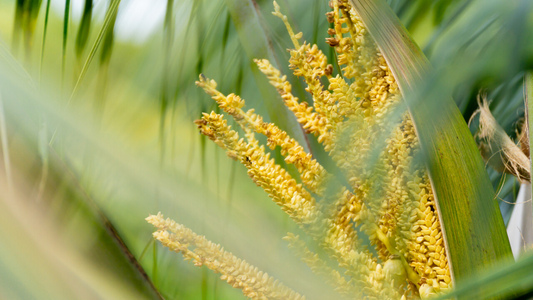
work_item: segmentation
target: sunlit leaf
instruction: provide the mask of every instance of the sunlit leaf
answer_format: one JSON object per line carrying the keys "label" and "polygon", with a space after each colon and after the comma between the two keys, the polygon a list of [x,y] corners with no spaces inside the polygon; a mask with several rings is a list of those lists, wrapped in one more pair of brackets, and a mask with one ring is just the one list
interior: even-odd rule
{"label": "sunlit leaf", "polygon": [[350,0],[382,52],[397,80],[414,122],[431,178],[438,205],[447,243],[447,248],[455,279],[459,281],[473,274],[485,266],[489,266],[500,260],[511,258],[511,251],[494,192],[478,150],[466,123],[449,94],[424,93],[425,83],[432,71],[428,61],[394,13],[384,0],[373,1],[367,0]]}

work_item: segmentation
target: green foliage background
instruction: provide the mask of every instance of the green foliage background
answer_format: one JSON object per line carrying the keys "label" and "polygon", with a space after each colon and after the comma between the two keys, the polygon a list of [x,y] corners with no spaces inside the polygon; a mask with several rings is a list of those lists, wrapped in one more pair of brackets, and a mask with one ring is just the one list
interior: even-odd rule
{"label": "green foliage background", "polygon": [[[216,79],[222,92],[240,94],[251,108],[297,135],[302,133],[257,71],[250,59],[264,54],[273,59],[294,84],[294,91],[300,99],[311,101],[302,81],[292,76],[287,66],[290,40],[282,23],[271,14],[271,0],[167,0],[167,13],[159,29],[146,41],[140,44],[125,42],[112,34],[113,16],[109,18],[109,30],[101,31],[103,18],[94,13],[85,45],[78,36],[80,22],[51,11],[47,23],[45,49],[42,45],[47,1],[38,1],[39,13],[31,15],[35,25],[30,46],[13,48],[13,35],[19,26],[23,32],[33,31],[15,22],[17,1],[3,0],[0,4],[0,93],[3,140],[0,185],[0,299],[239,299],[244,297],[210,273],[182,261],[181,256],[152,243],[151,228],[143,218],[159,211],[214,241],[312,299],[331,299],[335,293],[288,252],[281,238],[289,231],[300,232],[275,204],[247,178],[245,168],[232,162],[211,143],[200,137],[192,121],[205,112],[217,109],[213,101],[193,84],[200,72]],[[444,79],[442,87],[452,90],[456,102],[467,121],[477,106],[475,99],[480,88],[487,89],[495,118],[512,137],[518,122],[524,116],[522,86],[523,72],[532,66],[532,8],[526,1],[420,0],[388,0],[391,6]],[[304,32],[304,40],[317,44],[334,61],[334,54],[324,42],[328,25],[324,14],[329,10],[327,0],[291,1],[279,0],[297,30]],[[501,199],[513,203],[518,187],[516,180],[487,168]],[[327,158],[313,137],[308,136],[310,150],[326,165]],[[526,292],[532,288],[532,280],[523,275],[518,282],[499,280],[500,288],[524,282]],[[456,64],[466,50],[479,53],[478,59],[462,65]],[[502,214],[507,221],[513,208],[501,200]],[[499,278],[518,274],[516,270],[500,269]],[[108,2],[94,1],[95,10],[106,11]],[[80,83],[76,84],[90,54],[94,54]],[[118,9],[117,23],[124,17],[121,8],[129,2],[123,0]],[[242,31],[248,27],[262,29],[251,34]],[[488,285],[494,284],[488,276],[478,283]],[[527,258],[519,267],[531,266]],[[95,47],[100,30],[102,42]],[[64,30],[65,21],[69,25],[67,35]]]}

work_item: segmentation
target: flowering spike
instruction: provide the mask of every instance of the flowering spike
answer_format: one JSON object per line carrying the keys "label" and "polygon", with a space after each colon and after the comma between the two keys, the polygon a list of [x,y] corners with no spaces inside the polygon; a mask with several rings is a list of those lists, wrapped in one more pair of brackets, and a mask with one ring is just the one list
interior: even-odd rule
{"label": "flowering spike", "polygon": [[290,36],[292,41],[295,48],[300,48],[298,40],[302,37],[303,33],[302,32],[295,34],[288,20],[287,16],[283,15],[281,12],[280,7],[275,0],[273,2],[275,10],[272,14],[280,18],[284,23]]}
{"label": "flowering spike", "polygon": [[282,168],[265,154],[263,146],[259,146],[255,143],[248,143],[241,139],[238,139],[238,135],[235,131],[231,130],[223,116],[213,112],[210,114],[204,114],[203,118],[196,122],[199,126],[202,133],[206,135],[224,149],[228,152],[228,156],[238,160],[248,168],[248,174],[256,184],[264,189],[268,192],[270,197],[287,212],[296,223],[301,225],[313,223],[319,214],[315,201],[311,194],[293,179],[286,170]]}
{"label": "flowering spike", "polygon": [[188,228],[169,219],[165,219],[160,212],[156,215],[151,215],[145,219],[157,228],[157,231],[153,233],[154,238],[160,241],[162,245],[175,252],[182,253],[185,260],[192,260],[195,266],[205,266],[215,272],[221,274],[220,279],[225,281],[233,287],[241,289],[246,297],[253,299],[278,299],[305,300],[305,297],[297,293],[266,274],[257,270],[257,268],[238,258],[231,253],[223,250],[220,245],[214,243],[208,240],[203,236],[198,235]]}
{"label": "flowering spike", "polygon": [[[326,171],[310,154],[305,152],[304,148],[296,141],[289,137],[287,133],[279,128],[275,124],[264,122],[261,116],[255,114],[253,110],[243,111],[242,109],[245,103],[243,99],[233,94],[226,96],[216,90],[216,82],[210,81],[202,76],[197,84],[205,90],[218,104],[222,109],[233,117],[242,128],[246,130],[246,136],[253,136],[253,131],[267,136],[267,146],[273,149],[278,145],[281,149],[281,154],[285,156],[285,162],[295,165],[299,172],[301,180],[310,191],[319,195],[323,194],[327,180],[330,176]],[[254,137],[253,141],[256,141]]]}

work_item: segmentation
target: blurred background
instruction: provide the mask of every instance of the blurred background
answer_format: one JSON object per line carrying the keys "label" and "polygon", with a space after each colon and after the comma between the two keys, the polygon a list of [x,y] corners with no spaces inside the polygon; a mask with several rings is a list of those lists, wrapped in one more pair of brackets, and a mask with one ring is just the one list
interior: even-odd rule
{"label": "blurred background", "polygon": [[[271,14],[272,0],[0,0],[0,267],[0,299],[244,299],[240,291],[219,280],[217,275],[183,261],[182,255],[171,252],[152,241],[153,228],[143,219],[158,211],[217,243],[311,299],[336,299],[336,294],[290,253],[281,238],[289,231],[300,234],[298,227],[247,177],[245,168],[229,159],[217,146],[201,136],[193,123],[203,112],[218,111],[214,101],[193,84],[200,73],[217,80],[220,91],[242,95],[248,107],[297,136],[303,134],[276,94],[252,62],[252,58],[268,58],[288,76],[299,99],[312,102],[302,80],[292,76],[288,66],[290,39],[282,22]],[[516,138],[524,117],[523,74],[533,65],[532,6],[528,0],[387,0],[435,68],[434,84],[453,93],[456,103],[467,121],[477,108],[476,98],[481,88],[487,92],[493,116],[511,137]],[[302,31],[305,42],[316,43],[333,63],[336,55],[325,42],[329,25],[324,15],[330,9],[326,0],[278,0],[296,31]],[[497,190],[505,223],[509,220],[519,185],[515,178],[486,167]],[[328,163],[324,152],[313,136],[307,136],[312,153],[323,163]],[[471,124],[472,133],[478,129],[475,118]],[[279,153],[272,152],[282,165]]]}

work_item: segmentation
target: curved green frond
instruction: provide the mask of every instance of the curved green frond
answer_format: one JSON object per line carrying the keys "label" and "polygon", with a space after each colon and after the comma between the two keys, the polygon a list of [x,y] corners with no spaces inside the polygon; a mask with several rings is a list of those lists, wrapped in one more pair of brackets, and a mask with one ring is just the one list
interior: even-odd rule
{"label": "curved green frond", "polygon": [[483,161],[465,121],[450,94],[437,94],[425,85],[433,75],[429,62],[391,9],[384,0],[350,0],[382,52],[397,80],[415,125],[436,196],[447,242],[447,247],[455,280],[459,281],[498,261],[512,257],[511,251],[504,225],[498,206],[493,188],[486,171]]}

